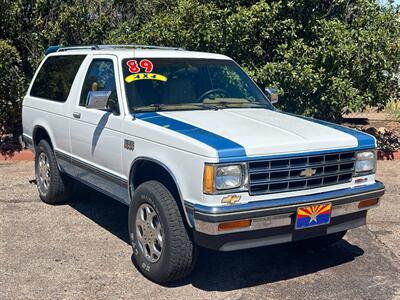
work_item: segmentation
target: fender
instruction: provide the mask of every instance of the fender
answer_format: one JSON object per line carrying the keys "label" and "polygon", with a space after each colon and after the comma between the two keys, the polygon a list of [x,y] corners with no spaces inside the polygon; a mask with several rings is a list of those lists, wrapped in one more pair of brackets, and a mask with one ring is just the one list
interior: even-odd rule
{"label": "fender", "polygon": [[55,140],[52,131],[47,129],[50,127],[44,120],[42,124],[42,122],[35,122],[40,124],[35,125],[32,131],[32,140],[34,145],[37,144],[38,141],[35,140],[35,135],[38,129],[41,129],[45,131],[50,139],[51,147],[52,145],[54,151],[56,149]]}
{"label": "fender", "polygon": [[191,222],[185,207],[184,202],[180,188],[176,177],[169,167],[167,166],[162,162],[153,158],[152,158],[145,156],[140,156],[135,158],[131,164],[130,168],[128,181],[129,197],[130,203],[131,201],[132,203],[133,199],[134,188],[132,184],[132,178],[136,167],[138,162],[143,161],[149,161],[154,163],[158,165],[164,169],[170,175],[174,182],[178,192],[182,209],[185,215],[186,220],[188,225],[192,228],[193,226],[192,222]]}

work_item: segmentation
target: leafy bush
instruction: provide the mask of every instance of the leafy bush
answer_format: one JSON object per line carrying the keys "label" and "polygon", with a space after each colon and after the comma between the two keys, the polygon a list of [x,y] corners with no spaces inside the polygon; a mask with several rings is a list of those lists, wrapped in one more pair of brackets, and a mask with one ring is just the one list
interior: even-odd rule
{"label": "leafy bush", "polygon": [[65,0],[43,1],[3,0],[0,12],[0,39],[4,40],[1,44],[2,75],[6,76],[1,93],[2,134],[1,143],[4,143],[4,133],[15,133],[11,140],[20,132],[20,106],[23,88],[21,84],[24,77],[30,80],[48,46],[58,44],[70,45],[116,43],[134,43],[184,47],[189,50],[197,50],[223,53],[233,58],[244,67],[261,87],[274,86],[279,88],[281,95],[280,108],[292,112],[330,120],[340,120],[342,113],[362,110],[367,106],[384,108],[388,100],[399,96],[399,79],[396,75],[400,65],[400,20],[397,8],[391,4],[384,6],[373,0],[293,0],[155,0],[151,1],[141,0],[130,1],[112,0]]}
{"label": "leafy bush", "polygon": [[394,152],[400,150],[400,137],[393,131],[385,129],[377,129],[373,127],[368,127],[370,128],[362,129],[364,128],[359,128],[360,130],[370,134],[374,136],[376,138],[377,142],[377,149],[381,151],[386,155],[392,154]]}
{"label": "leafy bush", "polygon": [[14,47],[4,40],[0,40],[0,112],[0,152],[3,154],[11,154],[16,150],[20,150],[21,146],[19,142],[19,136],[21,133],[21,101],[25,88],[25,80],[20,68],[21,64],[21,60],[18,52],[15,47]]}
{"label": "leafy bush", "polygon": [[177,0],[175,6],[161,10],[143,24],[130,26],[129,22],[110,33],[110,42],[122,42],[181,46],[194,50],[221,52],[232,57],[245,67],[260,86],[278,86],[282,94],[280,108],[292,112],[330,120],[340,120],[343,112],[361,111],[368,106],[383,108],[388,100],[399,93],[398,78],[394,75],[399,71],[400,57],[400,20],[393,7],[383,7],[371,0],[339,1],[302,0],[298,1],[248,1],[232,0],[227,3],[220,1]]}

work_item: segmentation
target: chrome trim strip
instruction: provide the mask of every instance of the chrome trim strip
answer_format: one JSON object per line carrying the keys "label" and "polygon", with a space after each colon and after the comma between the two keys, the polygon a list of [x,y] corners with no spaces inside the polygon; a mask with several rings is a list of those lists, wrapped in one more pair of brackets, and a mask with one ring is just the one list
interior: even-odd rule
{"label": "chrome trim strip", "polygon": [[110,181],[124,186],[128,184],[127,180],[123,178],[103,170],[88,163],[57,150],[54,152],[56,153],[56,157],[61,159],[68,160],[73,164],[74,164],[88,171],[92,172],[98,176],[100,176]]}
{"label": "chrome trim strip", "polygon": [[252,223],[250,227],[241,229],[222,231],[222,232],[218,230],[218,225],[224,222],[212,223],[201,220],[195,219],[195,225],[196,231],[212,235],[219,235],[229,233],[258,230],[263,229],[278,227],[292,225],[292,219],[291,217],[292,213],[288,214],[285,214],[270,216],[256,218],[252,219]]}
{"label": "chrome trim strip", "polygon": [[233,215],[248,212],[269,210],[279,208],[296,206],[300,204],[311,203],[317,203],[329,201],[335,201],[353,196],[366,196],[378,192],[384,192],[385,187],[383,183],[376,181],[374,184],[366,185],[350,188],[310,195],[268,200],[250,202],[241,204],[218,206],[208,206],[196,203],[197,204],[192,204],[193,208],[196,213],[208,215]]}
{"label": "chrome trim strip", "polygon": [[92,188],[129,206],[128,181],[125,179],[98,168],[79,159],[75,158],[70,155],[57,150],[55,150],[55,153],[60,169],[75,179]]}
{"label": "chrome trim strip", "polygon": [[[255,218],[251,218],[252,222],[250,227],[245,228],[226,231],[218,231],[218,225],[225,222],[220,222],[214,223],[201,220],[195,219],[195,225],[196,231],[211,235],[219,235],[239,232],[250,231],[273,228],[294,225],[294,220],[295,212],[291,212],[293,213],[281,214]],[[380,204],[380,201],[375,205],[362,208],[358,208],[359,201],[355,202],[333,206],[331,216],[332,218],[348,214],[350,214],[376,207]]]}

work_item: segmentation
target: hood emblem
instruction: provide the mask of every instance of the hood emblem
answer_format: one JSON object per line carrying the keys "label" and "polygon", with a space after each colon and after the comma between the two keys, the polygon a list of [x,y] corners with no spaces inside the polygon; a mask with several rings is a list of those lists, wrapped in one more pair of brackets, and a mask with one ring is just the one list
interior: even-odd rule
{"label": "hood emblem", "polygon": [[300,176],[303,177],[310,177],[316,174],[317,170],[316,169],[308,168],[306,169],[302,171],[301,170]]}

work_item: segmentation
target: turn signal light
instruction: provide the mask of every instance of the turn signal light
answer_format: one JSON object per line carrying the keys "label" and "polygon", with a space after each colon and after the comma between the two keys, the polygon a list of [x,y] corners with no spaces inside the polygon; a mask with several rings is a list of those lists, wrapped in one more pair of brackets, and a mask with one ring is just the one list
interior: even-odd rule
{"label": "turn signal light", "polygon": [[221,231],[233,230],[237,229],[246,228],[251,226],[251,220],[249,219],[245,220],[234,221],[221,223],[218,226],[218,230]]}
{"label": "turn signal light", "polygon": [[378,198],[374,199],[372,199],[364,200],[359,202],[358,207],[359,209],[375,205],[378,203]]}
{"label": "turn signal light", "polygon": [[204,169],[203,180],[203,189],[204,193],[212,193],[214,190],[214,167],[210,165],[206,165]]}

